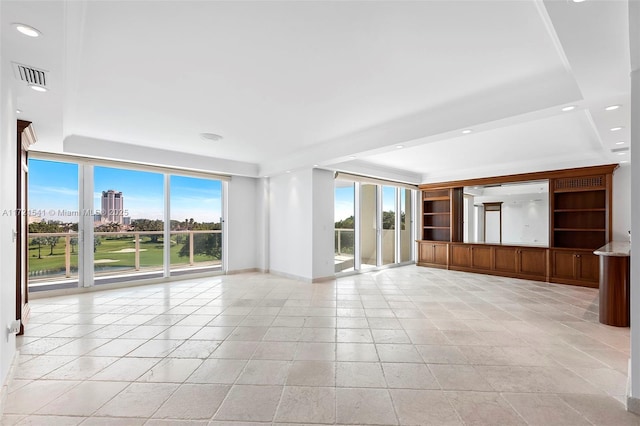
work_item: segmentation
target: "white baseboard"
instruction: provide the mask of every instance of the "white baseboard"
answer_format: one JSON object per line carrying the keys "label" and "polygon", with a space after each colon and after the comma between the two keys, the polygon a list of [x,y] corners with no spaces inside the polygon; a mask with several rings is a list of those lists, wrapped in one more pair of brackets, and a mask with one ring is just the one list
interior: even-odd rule
{"label": "white baseboard", "polygon": [[13,380],[17,366],[19,357],[19,352],[20,351],[16,350],[7,375],[0,391],[0,417],[1,419],[4,413],[5,403],[7,398],[9,386]]}

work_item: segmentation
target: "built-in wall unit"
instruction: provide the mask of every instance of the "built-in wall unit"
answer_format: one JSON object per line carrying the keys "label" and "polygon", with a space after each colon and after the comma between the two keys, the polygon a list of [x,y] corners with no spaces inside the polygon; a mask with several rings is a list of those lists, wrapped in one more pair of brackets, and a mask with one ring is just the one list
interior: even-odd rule
{"label": "built-in wall unit", "polygon": [[351,174],[338,173],[335,182],[334,216],[335,222],[335,273],[345,273],[363,271],[385,266],[411,263],[414,258],[413,247],[415,222],[414,199],[417,193],[417,186],[365,177]]}
{"label": "built-in wall unit", "polygon": [[605,165],[591,167],[568,169],[419,185],[422,213],[421,235],[418,245],[418,265],[464,271],[591,287],[598,287],[599,277],[598,257],[592,252],[610,241],[612,233],[612,189],[613,173],[617,165]]}

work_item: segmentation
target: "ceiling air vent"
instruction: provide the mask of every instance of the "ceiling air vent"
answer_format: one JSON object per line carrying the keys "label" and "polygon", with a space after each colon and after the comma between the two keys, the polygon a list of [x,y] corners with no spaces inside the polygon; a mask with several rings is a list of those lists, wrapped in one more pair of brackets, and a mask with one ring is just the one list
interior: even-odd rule
{"label": "ceiling air vent", "polygon": [[48,82],[48,71],[43,70],[33,67],[17,63],[12,63],[14,71],[15,77],[20,80],[32,86],[39,86],[44,88],[48,88],[47,84]]}
{"label": "ceiling air vent", "polygon": [[616,153],[629,151],[629,147],[624,147],[622,148],[617,148],[611,149],[611,152]]}

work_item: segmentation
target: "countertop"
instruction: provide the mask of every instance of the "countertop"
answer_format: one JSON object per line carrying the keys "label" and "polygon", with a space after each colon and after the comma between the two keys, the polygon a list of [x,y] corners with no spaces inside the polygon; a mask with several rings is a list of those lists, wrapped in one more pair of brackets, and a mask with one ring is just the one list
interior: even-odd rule
{"label": "countertop", "polygon": [[631,246],[629,242],[613,241],[605,245],[594,251],[594,254],[602,256],[607,256],[626,257],[630,256],[630,252]]}

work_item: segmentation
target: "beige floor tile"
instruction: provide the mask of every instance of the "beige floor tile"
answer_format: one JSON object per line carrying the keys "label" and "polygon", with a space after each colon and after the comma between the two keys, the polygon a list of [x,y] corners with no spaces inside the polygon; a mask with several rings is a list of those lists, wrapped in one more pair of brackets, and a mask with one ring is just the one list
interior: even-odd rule
{"label": "beige floor tile", "polygon": [[557,395],[549,394],[539,394],[523,393],[519,394],[509,393],[503,393],[502,396],[529,425],[547,426],[556,424],[570,426],[587,426],[591,424],[584,416],[570,406]]}
{"label": "beige floor tile", "polygon": [[82,426],[140,426],[145,425],[147,420],[143,418],[131,418],[133,417],[123,418],[99,417],[91,417],[85,420],[82,424]]}
{"label": "beige floor tile", "polygon": [[134,381],[160,361],[156,358],[121,358],[119,359],[90,378],[91,380],[106,381]]}
{"label": "beige floor tile", "polygon": [[336,356],[336,343],[304,342],[300,342],[298,345],[297,351],[294,357],[295,360],[317,360],[334,361]]}
{"label": "beige floor tile", "polygon": [[126,355],[130,357],[163,358],[167,356],[182,344],[185,340],[149,340]]}
{"label": "beige floor tile", "polygon": [[477,392],[470,391],[466,392],[445,392],[445,394],[464,423],[468,425],[526,425],[525,422],[498,393],[490,392]]}
{"label": "beige floor tile", "polygon": [[562,367],[530,367],[508,366],[475,366],[476,371],[486,379],[495,390],[503,392],[536,392],[559,393],[597,394],[603,392],[574,373]]}
{"label": "beige floor tile", "polygon": [[37,379],[59,368],[76,359],[76,356],[55,356],[43,355],[30,357],[23,361],[25,356],[23,354],[20,358],[19,368],[16,368],[14,374],[14,379]]}
{"label": "beige floor tile", "polygon": [[375,343],[386,343],[407,344],[411,343],[411,342],[408,336],[403,330],[393,329],[372,329],[371,332]]}
{"label": "beige floor tile", "polygon": [[261,341],[268,329],[268,327],[249,326],[251,327],[237,327],[227,338],[227,340],[232,341]]}
{"label": "beige floor tile", "polygon": [[393,404],[399,419],[400,424],[406,425],[461,426],[463,424],[458,415],[443,392],[438,391],[426,390],[392,389],[390,392]]}
{"label": "beige floor tile", "polygon": [[373,341],[370,329],[338,329],[337,334],[336,341],[340,343],[372,343]]}
{"label": "beige floor tile", "polygon": [[296,342],[300,340],[302,336],[303,328],[301,327],[272,327],[268,329],[263,338],[264,341],[291,342]]}
{"label": "beige floor tile", "polygon": [[217,341],[193,340],[188,340],[183,343],[174,350],[168,354],[168,357],[175,358],[194,358],[205,359],[209,357],[215,352],[221,343]]}
{"label": "beige floor tile", "polygon": [[289,361],[268,360],[249,360],[243,371],[237,379],[236,383],[241,384],[270,385],[284,385],[286,381],[290,363]]}
{"label": "beige floor tile", "polygon": [[[34,415],[13,424],[17,426],[49,426],[71,426],[78,425],[86,419],[83,417],[57,416],[51,415]],[[6,425],[4,421],[3,420],[3,425]]]}
{"label": "beige floor tile", "polygon": [[214,417],[215,420],[232,420],[260,422],[271,422],[274,417],[284,387],[278,386],[235,385],[229,392],[226,398],[217,412]]}
{"label": "beige floor tile", "polygon": [[286,386],[284,390],[275,418],[276,422],[316,423],[331,424],[335,423],[336,411],[336,403],[335,388],[331,387],[292,387]]}
{"label": "beige floor tile", "polygon": [[208,340],[221,341],[228,337],[233,331],[236,327],[223,327],[205,326],[200,329],[194,334],[191,337],[192,340]]}
{"label": "beige floor tile", "polygon": [[433,364],[469,364],[470,362],[458,346],[444,345],[416,345],[416,348],[426,363]]}
{"label": "beige floor tile", "polygon": [[99,416],[114,417],[151,417],[158,409],[171,395],[180,386],[176,384],[144,383],[133,383],[99,409],[95,414]]}
{"label": "beige floor tile", "polygon": [[341,387],[347,387],[354,388],[358,387],[381,388],[385,388],[386,384],[380,363],[358,362],[336,362],[336,386]]}
{"label": "beige floor tile", "polygon": [[210,357],[213,358],[240,359],[250,359],[258,346],[258,342],[230,341],[224,341],[211,353]]}
{"label": "beige floor tile", "polygon": [[162,360],[155,365],[137,380],[141,382],[181,383],[185,382],[188,377],[204,362],[200,359],[172,358],[167,358]]}
{"label": "beige floor tile", "polygon": [[293,360],[297,349],[297,342],[261,342],[253,354],[252,359],[281,360]]}
{"label": "beige floor tile", "polygon": [[376,344],[376,348],[380,359],[383,362],[398,362],[421,363],[424,361],[414,346],[409,344]]}
{"label": "beige floor tile", "polygon": [[354,361],[375,362],[379,361],[375,345],[370,343],[338,343],[336,347],[336,356],[338,361]]}
{"label": "beige floor tile", "polygon": [[443,390],[489,391],[494,390],[487,380],[471,365],[428,364],[429,369],[436,378]]}
{"label": "beige floor tile", "polygon": [[149,340],[144,339],[114,339],[87,353],[87,356],[121,357],[129,353]]}
{"label": "beige floor tile", "polygon": [[90,416],[98,409],[108,401],[129,385],[125,382],[83,382],[68,391],[39,410],[37,414],[59,415]]}
{"label": "beige floor tile", "polygon": [[46,375],[43,379],[64,380],[86,380],[113,363],[120,358],[114,357],[96,357],[84,356],[76,359],[72,362],[70,362]]}
{"label": "beige floor tile", "polygon": [[220,385],[196,384],[186,384],[179,387],[160,408],[153,416],[155,418],[166,419],[207,420],[211,418],[215,413],[230,389],[230,386]]}
{"label": "beige floor tile", "polygon": [[364,424],[377,425],[382,424],[387,425],[394,424],[398,424],[389,392],[385,389],[368,389],[338,388],[336,391],[336,420],[338,424]]}
{"label": "beige floor tile", "polygon": [[40,380],[33,381],[8,394],[4,407],[4,413],[11,414],[29,414],[33,413],[70,389],[80,383],[76,381],[69,381]]}
{"label": "beige floor tile", "polygon": [[191,383],[214,384],[233,384],[242,371],[247,362],[246,360],[220,359],[208,359],[203,361],[201,365],[189,376],[186,382]]}
{"label": "beige floor tile", "polygon": [[[302,332],[300,339],[300,341],[305,342],[336,342],[336,330],[332,328],[305,327]],[[323,317],[317,317],[314,319],[326,319]]]}
{"label": "beige floor tile", "polygon": [[563,400],[589,420],[596,425],[613,425],[617,426],[636,425],[640,425],[640,416],[627,412],[622,404],[610,397],[602,395],[559,395]]}
{"label": "beige floor tile", "polygon": [[320,361],[296,361],[291,364],[286,382],[286,386],[335,386],[335,372],[336,370],[334,362]]}
{"label": "beige floor tile", "polygon": [[387,385],[390,388],[421,389],[441,389],[437,381],[425,364],[395,363],[382,363],[382,366]]}

